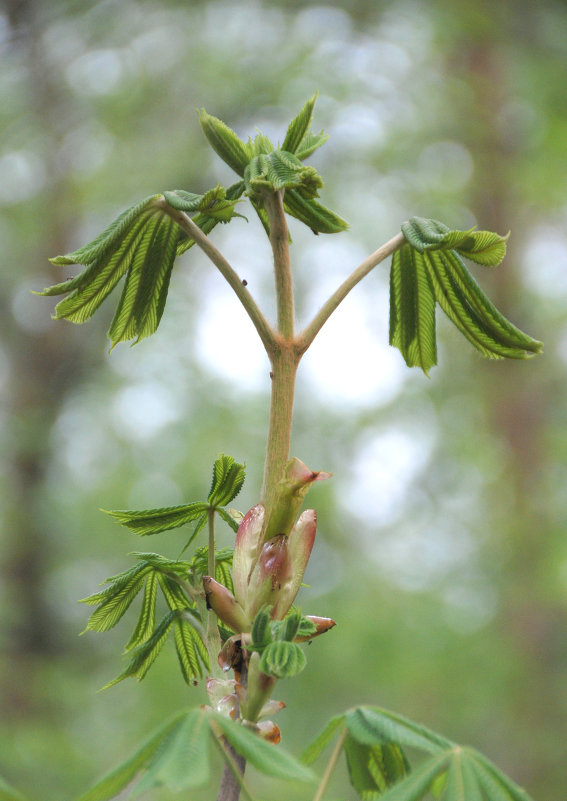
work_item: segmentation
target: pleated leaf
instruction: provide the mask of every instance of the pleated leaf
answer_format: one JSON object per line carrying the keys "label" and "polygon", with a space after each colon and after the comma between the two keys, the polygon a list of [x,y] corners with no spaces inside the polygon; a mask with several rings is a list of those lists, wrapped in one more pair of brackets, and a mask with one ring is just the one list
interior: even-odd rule
{"label": "pleated leaf", "polygon": [[81,796],[75,801],[109,801],[121,793],[144,768],[148,763],[170,731],[178,726],[187,713],[182,713],[177,715],[160,727],[125,761],[112,771],[107,774],[102,780]]}
{"label": "pleated leaf", "polygon": [[152,756],[147,766],[145,774],[137,784],[129,797],[133,799],[150,789],[157,787],[165,787],[174,792],[204,786],[209,782],[211,773],[210,765],[209,744],[210,731],[206,711],[199,709],[194,709],[184,715],[182,719],[166,734]]}
{"label": "pleated leaf", "polygon": [[[192,219],[195,224],[207,235],[221,222],[223,222],[219,216],[213,216],[199,211]],[[229,187],[226,191],[225,199],[233,205],[243,194],[245,190],[245,186],[244,181],[239,181]],[[185,232],[179,229],[179,234],[176,252],[180,255],[190,249],[195,243],[193,239]],[[241,216],[235,214],[232,216]]]}
{"label": "pleated leaf", "polygon": [[278,641],[268,644],[262,654],[260,665],[260,670],[268,675],[271,675],[281,679],[293,677],[302,671],[306,664],[306,657],[301,647],[297,643],[282,641]]}
{"label": "pleated leaf", "polygon": [[179,613],[178,610],[173,610],[166,614],[156,627],[151,637],[145,642],[139,645],[132,653],[132,658],[123,672],[117,677],[105,685],[102,689],[107,689],[127,678],[132,677],[136,677],[139,682],[143,679],[153,664],[160,653],[164,645],[173,624]]}
{"label": "pleated leaf", "polygon": [[308,226],[315,234],[322,233],[338,233],[348,229],[348,223],[340,217],[334,212],[324,206],[314,199],[304,198],[296,189],[287,189],[284,198],[284,208],[288,213]]}
{"label": "pleated leaf", "polygon": [[422,253],[428,250],[455,250],[467,258],[485,266],[498,266],[506,255],[506,243],[509,235],[504,237],[492,232],[473,229],[466,231],[451,230],[444,224],[435,220],[414,217],[402,225],[402,232],[409,243],[417,250]]}
{"label": "pleated leaf", "polygon": [[350,735],[345,738],[344,747],[351,784],[364,801],[374,801],[388,788],[406,776],[409,771],[409,765],[402,750],[398,745],[390,744],[370,746],[360,743]]}
{"label": "pleated leaf", "polygon": [[190,685],[194,681],[196,677],[202,677],[203,673],[202,664],[209,670],[210,666],[207,650],[201,638],[189,621],[180,616],[175,619],[174,628],[174,636],[175,646],[182,674],[186,683]]}
{"label": "pleated leaf", "polygon": [[435,322],[435,297],[431,280],[425,265],[423,255],[408,245],[405,245],[393,254],[390,276],[390,344],[399,349],[409,367],[419,366],[427,376],[430,368],[437,363],[437,356]]}
{"label": "pleated leaf", "polygon": [[308,131],[301,142],[299,147],[295,154],[300,160],[304,160],[310,156],[317,149],[327,142],[330,136],[321,130],[318,134]]}
{"label": "pleated leaf", "polygon": [[318,94],[317,91],[304,105],[296,117],[292,119],[288,127],[281,149],[295,154],[299,148],[311,126],[313,111]]}
{"label": "pleated leaf", "polygon": [[473,758],[472,763],[475,775],[488,801],[533,801],[527,792],[512,781],[509,777],[504,774],[489,760],[482,754],[473,749],[467,749]]}
{"label": "pleated leaf", "polygon": [[213,507],[225,506],[230,503],[239,493],[243,485],[245,477],[245,466],[236,462],[234,458],[225,454],[221,454],[215,461],[213,468],[213,474],[211,488],[208,497],[209,504]]}
{"label": "pleated leaf", "polygon": [[145,536],[151,535],[174,529],[199,519],[202,515],[207,513],[208,505],[202,502],[147,510],[102,510],[116,519],[120,523],[138,535]]}
{"label": "pleated leaf", "polygon": [[140,614],[135,628],[127,645],[124,650],[128,651],[149,639],[154,629],[155,625],[157,590],[158,583],[156,571],[153,571],[147,575],[144,591],[144,594]]}
{"label": "pleated leaf", "polygon": [[199,113],[199,117],[202,129],[209,143],[222,160],[226,162],[240,176],[244,176],[244,171],[252,156],[249,148],[224,122],[201,109]]}
{"label": "pleated leaf", "polygon": [[315,168],[306,166],[294,154],[281,150],[275,150],[268,154],[261,154],[253,158],[245,170],[244,179],[248,193],[253,198],[260,194],[263,190],[272,191],[278,191],[284,189],[297,188],[301,195],[310,198],[316,197],[323,183]]}
{"label": "pleated leaf", "polygon": [[249,729],[213,711],[210,715],[214,723],[238,753],[245,757],[248,762],[261,772],[267,775],[292,781],[314,782],[315,778],[314,774],[303,764],[289,754],[258,736]]}
{"label": "pleated leaf", "polygon": [[151,568],[146,565],[139,565],[121,576],[107,589],[81,600],[81,602],[91,605],[98,605],[97,609],[92,613],[83,634],[88,630],[101,631],[106,631],[114,627],[124,615],[142,588],[145,579]]}

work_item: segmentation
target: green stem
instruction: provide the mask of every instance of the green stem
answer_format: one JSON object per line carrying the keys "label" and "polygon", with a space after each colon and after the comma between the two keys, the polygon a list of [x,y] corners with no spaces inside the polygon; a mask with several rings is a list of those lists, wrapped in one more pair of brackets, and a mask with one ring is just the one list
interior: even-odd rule
{"label": "green stem", "polygon": [[267,352],[271,352],[274,346],[274,332],[235,270],[211,241],[186,213],[173,209],[162,197],[161,207],[195,242],[219,270],[236,294],[254,325]]}
{"label": "green stem", "polygon": [[[216,678],[223,678],[222,670],[218,664],[218,655],[221,650],[222,646],[217,617],[213,609],[207,610],[207,617],[206,638],[205,642],[209,658],[211,675]],[[209,508],[208,513],[208,575],[215,579],[216,570],[215,547],[215,537],[214,522],[215,512],[213,508]]]}
{"label": "green stem", "polygon": [[270,239],[273,253],[277,310],[277,320],[278,332],[283,339],[290,341],[294,338],[294,307],[293,284],[290,262],[289,245],[289,232],[283,205],[283,191],[266,193],[264,197],[264,204],[269,221]]}
{"label": "green stem", "polygon": [[345,725],[342,731],[333,750],[329,762],[318,787],[315,795],[312,801],[321,801],[326,790],[332,774],[336,766],[342,750],[347,734],[347,729]]}
{"label": "green stem", "polygon": [[372,269],[402,246],[405,241],[403,234],[399,233],[366,258],[341,285],[326,302],[315,316],[311,322],[296,339],[298,350],[301,355],[307,350],[324,324],[348,294]]}

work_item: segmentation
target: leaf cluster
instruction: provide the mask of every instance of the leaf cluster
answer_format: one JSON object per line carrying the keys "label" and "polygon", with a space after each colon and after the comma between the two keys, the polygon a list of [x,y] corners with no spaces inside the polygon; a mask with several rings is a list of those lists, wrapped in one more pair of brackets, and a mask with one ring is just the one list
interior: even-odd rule
{"label": "leaf cluster", "polygon": [[[428,792],[444,801],[530,801],[528,794],[508,778],[485,757],[473,748],[463,747],[404,717],[377,707],[356,707],[342,715],[334,717],[301,757],[305,764],[311,764],[340,732],[339,746],[345,753],[351,783],[364,801],[420,801],[429,797]],[[427,755],[415,769],[411,769],[406,750],[422,752]]]}
{"label": "leaf cluster", "polygon": [[314,634],[316,630],[315,624],[302,616],[300,610],[292,609],[283,621],[275,621],[271,619],[271,610],[270,606],[265,606],[257,614],[253,622],[251,633],[251,642],[246,649],[250,651],[257,651],[261,656],[259,668],[263,673],[280,679],[293,677],[302,671],[306,664],[305,654],[300,646],[293,640],[297,637],[304,637],[310,634]]}
{"label": "leaf cluster", "polygon": [[503,316],[485,294],[465,266],[462,256],[483,266],[496,266],[504,259],[507,238],[488,231],[461,231],[451,230],[441,222],[414,217],[402,225],[402,232],[407,242],[393,254],[390,276],[390,344],[400,350],[408,366],[420,366],[426,374],[437,362],[435,312],[437,303],[457,328],[483,356],[495,359],[505,358],[524,359],[541,351],[542,344],[521,331]]}
{"label": "leaf cluster", "polygon": [[[97,607],[90,617],[85,630],[106,631],[117,625],[138,595],[142,592],[142,603],[135,627],[124,651],[132,656],[124,671],[104,687],[109,687],[131,676],[142,680],[155,661],[172,631],[180,668],[186,684],[192,683],[203,675],[203,667],[210,668],[209,658],[204,640],[203,609],[199,607],[201,577],[208,572],[208,545],[197,550],[191,561],[172,560],[155,553],[136,553],[137,564],[121,573],[106,580],[107,588],[82,600],[86,604]],[[207,502],[187,504],[183,506],[143,511],[116,511],[108,513],[139,535],[149,535],[174,528],[189,522],[196,523],[185,550],[206,523],[210,515],[218,514],[236,531],[237,523],[232,514],[224,508],[241,490],[245,475],[245,468],[231,457],[221,453],[214,463],[211,486]],[[233,587],[231,573],[232,549],[223,549],[215,553],[215,579],[232,591]],[[168,612],[156,623],[158,590],[165,601]]]}
{"label": "leaf cluster", "polygon": [[134,799],[152,788],[164,787],[174,792],[198,788],[208,784],[212,774],[210,743],[214,744],[227,760],[226,743],[228,743],[252,765],[263,774],[282,779],[308,782],[314,779],[312,772],[290,755],[260,738],[251,730],[209,709],[200,708],[181,712],[162,726],[130,757],[83,795],[76,801],[107,801],[115,797],[137,779],[129,797]]}

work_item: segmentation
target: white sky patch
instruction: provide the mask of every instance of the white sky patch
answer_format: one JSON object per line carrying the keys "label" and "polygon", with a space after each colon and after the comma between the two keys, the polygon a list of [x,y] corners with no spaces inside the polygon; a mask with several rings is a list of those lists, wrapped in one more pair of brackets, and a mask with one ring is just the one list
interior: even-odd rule
{"label": "white sky patch", "polygon": [[523,272],[528,288],[541,296],[554,299],[567,294],[567,239],[563,232],[551,226],[542,226],[534,231],[530,240],[525,247],[522,263]]}
{"label": "white sky patch", "polygon": [[123,63],[119,53],[114,50],[106,49],[90,50],[81,55],[70,63],[66,71],[67,80],[71,86],[78,94],[96,96],[106,95],[117,89],[124,76]]}
{"label": "white sky patch", "polygon": [[119,391],[112,405],[112,421],[117,433],[132,440],[146,440],[151,438],[167,425],[180,417],[180,410],[172,393],[162,385],[156,382],[148,382],[128,386]]}
{"label": "white sky patch", "polygon": [[0,205],[9,206],[29,199],[36,195],[43,187],[45,182],[45,172],[42,160],[39,155],[31,151],[21,150],[4,153],[0,158]]}

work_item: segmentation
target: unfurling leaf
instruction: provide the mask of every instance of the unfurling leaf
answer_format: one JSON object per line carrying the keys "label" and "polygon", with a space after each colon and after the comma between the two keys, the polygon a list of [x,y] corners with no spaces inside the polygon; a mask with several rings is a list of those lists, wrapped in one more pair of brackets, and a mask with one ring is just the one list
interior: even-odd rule
{"label": "unfurling leaf", "polygon": [[244,143],[224,122],[201,109],[199,115],[201,126],[208,141],[217,154],[224,161],[238,174],[242,177],[246,167],[252,157],[249,146]]}
{"label": "unfurling leaf", "polygon": [[214,463],[212,483],[208,498],[209,504],[214,507],[223,507],[232,502],[239,493],[244,482],[245,476],[245,466],[236,462],[233,457],[223,454],[221,454]]}
{"label": "unfurling leaf", "polygon": [[485,266],[497,266],[505,255],[507,237],[484,231],[453,231],[439,221],[412,218],[401,226],[407,243],[394,253],[390,276],[390,343],[400,350],[408,366],[419,366],[427,373],[437,362],[435,324],[435,304],[438,303],[447,316],[480,353],[489,358],[505,358],[524,359],[541,351],[543,345],[524,333],[507,320],[490,301],[466,268],[461,255]]}
{"label": "unfurling leaf", "polygon": [[349,734],[345,739],[344,746],[351,784],[364,801],[374,801],[382,795],[384,791],[406,776],[409,771],[409,765],[401,748],[394,744],[375,745],[371,746],[359,742]]}
{"label": "unfurling leaf", "polygon": [[271,643],[263,650],[259,667],[262,672],[280,679],[293,677],[302,671],[306,664],[306,658],[300,646],[296,643],[279,640]]}

